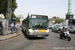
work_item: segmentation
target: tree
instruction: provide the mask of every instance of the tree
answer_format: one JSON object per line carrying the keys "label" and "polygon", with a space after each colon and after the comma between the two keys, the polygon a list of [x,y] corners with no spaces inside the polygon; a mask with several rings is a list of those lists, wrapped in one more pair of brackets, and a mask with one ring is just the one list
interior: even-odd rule
{"label": "tree", "polygon": [[59,19],[59,18],[55,20],[55,23],[59,23],[58,24],[65,21],[63,20],[65,19]]}
{"label": "tree", "polygon": [[0,14],[3,13],[5,17],[7,12],[7,6],[8,8],[7,3],[8,5],[8,0],[0,0]]}
{"label": "tree", "polygon": [[[8,7],[8,1],[11,1],[11,0],[0,0],[0,14],[3,13],[5,17],[6,20],[6,15]],[[12,0],[12,4],[12,6],[10,7],[12,10],[13,13],[17,7],[17,5],[16,0]]]}
{"label": "tree", "polygon": [[16,17],[16,22],[20,22],[20,19]]}
{"label": "tree", "polygon": [[16,18],[16,22],[20,22],[20,19],[17,17],[16,16],[13,12],[12,14],[12,18],[10,19]]}
{"label": "tree", "polygon": [[16,18],[16,16],[13,12],[12,14],[12,18]]}
{"label": "tree", "polygon": [[17,7],[17,5],[16,0],[12,0],[12,11],[14,12]]}

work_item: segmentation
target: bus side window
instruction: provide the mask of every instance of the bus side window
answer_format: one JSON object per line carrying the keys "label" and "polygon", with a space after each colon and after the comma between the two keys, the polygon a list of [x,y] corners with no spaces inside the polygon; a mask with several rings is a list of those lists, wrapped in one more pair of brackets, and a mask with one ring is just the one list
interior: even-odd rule
{"label": "bus side window", "polygon": [[27,26],[29,29],[29,21],[27,19]]}
{"label": "bus side window", "polygon": [[29,27],[29,24],[27,24],[27,27]]}

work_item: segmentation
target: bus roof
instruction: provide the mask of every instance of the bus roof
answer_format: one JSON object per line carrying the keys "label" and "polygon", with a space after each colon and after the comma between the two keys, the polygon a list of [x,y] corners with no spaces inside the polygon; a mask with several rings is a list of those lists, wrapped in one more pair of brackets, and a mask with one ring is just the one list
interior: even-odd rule
{"label": "bus roof", "polygon": [[39,15],[31,14],[33,15],[29,16],[29,18],[35,18],[44,19],[48,19],[48,16],[46,15]]}
{"label": "bus roof", "polygon": [[31,16],[48,16],[46,15],[41,15],[35,14],[31,14]]}

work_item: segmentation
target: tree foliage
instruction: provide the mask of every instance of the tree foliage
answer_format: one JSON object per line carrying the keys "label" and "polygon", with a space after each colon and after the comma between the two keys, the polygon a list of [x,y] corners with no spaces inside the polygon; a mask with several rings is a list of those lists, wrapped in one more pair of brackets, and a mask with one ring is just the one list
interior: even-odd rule
{"label": "tree foliage", "polygon": [[[0,14],[3,13],[6,19],[6,15],[8,7],[8,1],[11,1],[11,0],[0,0]],[[12,6],[10,7],[12,10],[13,13],[17,7],[17,5],[16,0],[12,0],[12,4]]]}
{"label": "tree foliage", "polygon": [[12,0],[12,11],[14,12],[17,7],[17,5],[16,0]]}
{"label": "tree foliage", "polygon": [[16,22],[20,22],[20,19],[17,17],[16,16],[13,12],[12,14],[12,18],[16,18]]}
{"label": "tree foliage", "polygon": [[20,22],[20,19],[16,17],[16,22]]}
{"label": "tree foliage", "polygon": [[3,13],[5,17],[6,12],[7,14],[7,9],[8,5],[6,4],[8,4],[8,0],[0,0],[0,14]]}
{"label": "tree foliage", "polygon": [[65,21],[63,20],[65,19],[59,19],[59,18],[55,20],[55,23],[59,23],[58,24]]}

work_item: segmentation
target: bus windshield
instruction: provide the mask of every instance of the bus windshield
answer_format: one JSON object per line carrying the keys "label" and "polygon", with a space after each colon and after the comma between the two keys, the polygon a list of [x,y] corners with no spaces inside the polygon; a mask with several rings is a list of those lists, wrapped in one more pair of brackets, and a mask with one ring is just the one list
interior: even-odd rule
{"label": "bus windshield", "polygon": [[48,28],[48,20],[40,19],[31,19],[30,22],[30,28],[39,29],[43,29]]}

